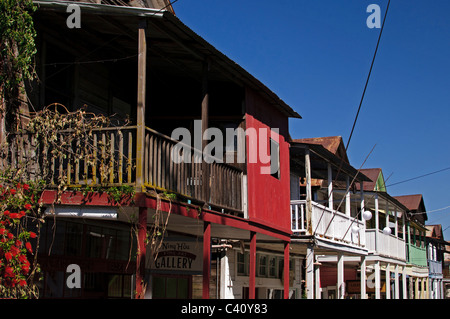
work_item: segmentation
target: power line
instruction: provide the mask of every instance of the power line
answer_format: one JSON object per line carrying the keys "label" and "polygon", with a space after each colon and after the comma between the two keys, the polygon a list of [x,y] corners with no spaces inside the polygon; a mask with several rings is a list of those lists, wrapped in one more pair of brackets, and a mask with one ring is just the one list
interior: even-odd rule
{"label": "power line", "polygon": [[448,170],[450,170],[450,167],[448,167],[443,169],[442,169],[429,173],[415,177],[405,180],[388,185],[385,187],[388,187],[396,185],[407,182],[421,178],[435,174]]}
{"label": "power line", "polygon": [[347,143],[346,150],[348,149],[356,124],[361,108],[362,104],[368,84],[371,74],[376,56],[383,31],[390,4],[390,0],[389,0],[387,6],[380,32],[377,43],[376,47],[372,61],[363,92],[358,109],[349,138]]}

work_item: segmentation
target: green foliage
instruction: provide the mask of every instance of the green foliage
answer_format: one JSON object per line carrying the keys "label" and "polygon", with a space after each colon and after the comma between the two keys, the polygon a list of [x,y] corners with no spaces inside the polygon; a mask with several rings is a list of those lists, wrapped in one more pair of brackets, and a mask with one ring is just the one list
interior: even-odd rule
{"label": "green foliage", "polygon": [[0,99],[2,102],[0,111],[6,120],[5,122],[7,129],[16,129],[17,125],[19,121],[20,107],[26,100],[24,95],[26,81],[30,81],[36,78],[34,58],[36,51],[35,39],[36,33],[33,23],[32,14],[36,9],[32,0],[0,0]]}
{"label": "green foliage", "polygon": [[0,40],[0,80],[2,92],[8,98],[11,92],[17,89],[24,80],[32,80],[35,76],[34,65],[33,61],[36,51],[35,40],[36,32],[33,25],[32,14],[36,9],[32,0],[0,0]]}
{"label": "green foliage", "polygon": [[121,201],[122,199],[127,198],[132,198],[135,193],[135,190],[133,186],[129,185],[120,185],[122,186],[117,186],[106,188],[106,192],[109,196],[112,199],[117,203]]}

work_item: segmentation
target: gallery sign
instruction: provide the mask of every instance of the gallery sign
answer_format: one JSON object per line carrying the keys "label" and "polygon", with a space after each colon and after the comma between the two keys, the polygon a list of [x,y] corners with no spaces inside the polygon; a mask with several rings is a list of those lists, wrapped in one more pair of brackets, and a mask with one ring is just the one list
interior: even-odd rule
{"label": "gallery sign", "polygon": [[165,272],[170,271],[180,273],[197,273],[202,272],[203,266],[202,245],[202,241],[189,241],[181,240],[165,239],[162,244],[157,254],[147,252],[147,263],[152,271],[163,271]]}

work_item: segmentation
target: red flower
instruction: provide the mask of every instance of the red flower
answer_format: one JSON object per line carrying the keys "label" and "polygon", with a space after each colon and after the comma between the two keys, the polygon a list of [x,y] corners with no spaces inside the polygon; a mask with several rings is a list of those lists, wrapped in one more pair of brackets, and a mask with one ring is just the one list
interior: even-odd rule
{"label": "red flower", "polygon": [[26,214],[25,211],[20,211],[19,213],[20,217],[26,216],[24,215]]}
{"label": "red flower", "polygon": [[22,273],[23,274],[25,275],[29,272],[30,268],[28,264],[26,264],[21,267]]}
{"label": "red flower", "polygon": [[9,239],[13,239],[14,237],[15,236],[11,233],[8,233],[7,236]]}
{"label": "red flower", "polygon": [[22,286],[23,287],[27,285],[27,284],[26,280],[22,279],[21,279],[19,283],[21,287]]}
{"label": "red flower", "polygon": [[10,192],[10,194],[15,195],[16,193],[16,189],[11,189]]}
{"label": "red flower", "polygon": [[6,267],[5,268],[5,273],[6,277],[14,277],[14,273],[13,268],[12,268],[8,266]]}
{"label": "red flower", "polygon": [[4,211],[3,215],[6,216],[7,216],[11,213],[7,210],[5,211]]}
{"label": "red flower", "polygon": [[22,245],[22,241],[18,240],[17,239],[15,243],[16,247],[21,247]]}
{"label": "red flower", "polygon": [[19,248],[15,246],[11,246],[10,250],[12,255],[15,256],[20,252]]}
{"label": "red flower", "polygon": [[25,245],[26,249],[31,253],[32,253],[32,249],[30,241],[29,243],[28,241]]}
{"label": "red flower", "polygon": [[29,262],[26,256],[22,254],[18,256],[18,258],[21,263],[24,264],[29,264]]}
{"label": "red flower", "polygon": [[7,230],[4,228],[0,228],[0,235],[5,235],[3,234],[7,233]]}
{"label": "red flower", "polygon": [[27,210],[29,210],[33,207],[32,206],[31,204],[27,204],[23,207]]}
{"label": "red flower", "polygon": [[36,233],[33,232],[29,232],[30,238],[36,238],[37,234],[36,236]]}
{"label": "red flower", "polygon": [[20,218],[20,215],[16,213],[12,213],[8,215],[10,216],[9,217],[13,219],[16,219]]}
{"label": "red flower", "polygon": [[8,261],[12,259],[12,254],[10,252],[6,252],[4,255],[6,260]]}

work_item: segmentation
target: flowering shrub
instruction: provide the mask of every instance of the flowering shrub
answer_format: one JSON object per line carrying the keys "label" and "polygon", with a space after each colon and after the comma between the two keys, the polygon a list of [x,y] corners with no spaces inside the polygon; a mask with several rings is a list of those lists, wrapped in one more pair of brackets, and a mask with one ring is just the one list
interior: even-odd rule
{"label": "flowering shrub", "polygon": [[32,265],[30,261],[34,260],[33,244],[30,241],[37,238],[37,233],[28,230],[32,224],[36,220],[34,212],[36,208],[36,189],[28,184],[15,183],[10,185],[0,185],[0,293],[0,297],[5,298],[27,298],[32,296],[36,296],[36,287],[33,281],[34,275],[39,269],[36,265]]}

